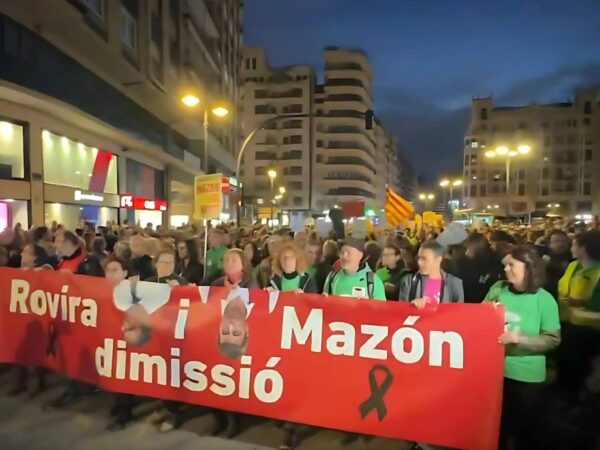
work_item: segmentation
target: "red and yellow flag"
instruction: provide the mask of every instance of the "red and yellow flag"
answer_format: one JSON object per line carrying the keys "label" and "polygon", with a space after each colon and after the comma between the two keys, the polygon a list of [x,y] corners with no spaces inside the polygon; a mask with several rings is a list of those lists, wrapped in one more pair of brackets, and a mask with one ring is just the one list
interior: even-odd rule
{"label": "red and yellow flag", "polygon": [[414,218],[415,212],[413,205],[408,202],[397,193],[391,189],[387,188],[386,193],[385,211],[386,213],[388,225],[394,227]]}

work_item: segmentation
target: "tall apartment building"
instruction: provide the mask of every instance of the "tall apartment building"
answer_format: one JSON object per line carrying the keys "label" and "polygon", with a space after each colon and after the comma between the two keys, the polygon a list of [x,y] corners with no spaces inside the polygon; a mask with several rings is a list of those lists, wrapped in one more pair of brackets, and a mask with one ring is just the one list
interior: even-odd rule
{"label": "tall apartment building", "polygon": [[[313,165],[311,161],[312,156],[314,119],[311,115],[315,85],[315,75],[312,66],[271,67],[263,49],[248,47],[243,50],[241,72],[244,82],[241,102],[243,122],[241,127],[245,136],[266,120],[277,115],[288,114],[306,114],[307,117],[274,121],[271,125],[257,133],[246,150],[242,166],[243,173],[244,193],[248,196],[248,200],[269,205],[281,186],[287,190],[278,205],[288,211],[311,209],[311,196],[313,192],[311,185]],[[277,174],[272,186],[268,174],[269,170],[275,170]]]}
{"label": "tall apartment building", "polygon": [[[469,206],[478,210],[491,210],[500,215],[553,214],[565,216],[600,213],[600,182],[593,175],[600,173],[600,108],[595,90],[579,90],[573,101],[553,104],[533,104],[521,107],[494,107],[492,98],[473,99],[470,126],[465,136],[464,161],[464,196]],[[506,155],[490,157],[489,153],[499,147],[506,147],[510,152],[509,192],[506,187]],[[522,154],[517,151],[521,144],[531,147],[530,153]]]}
{"label": "tall apartment building", "polygon": [[318,194],[313,205],[315,210],[327,209],[337,204],[349,201],[364,201],[368,208],[377,209],[377,145],[374,130],[367,130],[365,126],[365,111],[373,109],[372,91],[372,70],[367,56],[363,51],[330,47],[325,50],[325,75],[324,84],[317,87],[317,95],[314,106],[316,115],[315,154],[315,190]]}
{"label": "tall apartment building", "polygon": [[[367,56],[361,51],[336,48],[325,49],[325,78],[323,84],[317,85],[314,68],[306,66],[271,67],[263,50],[258,48],[245,48],[242,61],[242,76],[244,83],[242,99],[243,131],[246,136],[265,121],[278,115],[301,114],[308,116],[304,117],[277,120],[258,132],[247,148],[242,167],[245,196],[267,206],[282,185],[286,191],[280,203],[285,211],[310,211],[318,213],[349,201],[363,201],[366,207],[377,211],[383,207],[386,187],[399,188],[398,169],[399,163],[395,138],[377,122],[372,130],[367,130],[365,124],[365,112],[373,108],[371,93],[371,70]],[[268,173],[271,168],[277,172],[272,188]]]}
{"label": "tall apartment building", "polygon": [[[24,226],[37,225],[56,219],[71,227],[81,218],[100,224],[106,220],[179,224],[191,220],[194,176],[200,173],[203,148],[202,109],[217,100],[226,100],[235,111],[238,98],[242,4],[241,0],[20,0],[0,3],[0,208],[0,225],[21,222]],[[212,119],[209,128],[210,170],[233,173],[239,138],[238,113],[221,122]],[[201,104],[196,109],[186,109],[179,101],[181,94],[190,87],[201,93]],[[109,161],[108,165],[100,164],[101,159]]]}

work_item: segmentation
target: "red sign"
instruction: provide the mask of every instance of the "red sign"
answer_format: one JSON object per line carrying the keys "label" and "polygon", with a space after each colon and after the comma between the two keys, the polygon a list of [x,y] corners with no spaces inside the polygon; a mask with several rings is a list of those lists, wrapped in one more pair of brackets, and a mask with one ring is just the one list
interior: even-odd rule
{"label": "red sign", "polygon": [[164,200],[151,200],[136,196],[128,194],[120,194],[120,207],[125,209],[148,210],[166,211],[168,203]]}
{"label": "red sign", "polygon": [[348,219],[357,217],[361,217],[365,215],[365,203],[361,201],[354,201],[352,202],[346,202],[342,203],[342,214],[345,219]]}
{"label": "red sign", "polygon": [[230,177],[222,177],[222,192],[230,192],[231,190]]}
{"label": "red sign", "polygon": [[0,268],[0,362],[45,366],[108,390],[162,398],[323,427],[427,443],[460,449],[493,450],[497,448],[502,391],[504,349],[496,340],[503,330],[504,312],[490,304],[444,304],[419,311],[406,302],[386,302],[340,297],[192,286],[172,288],[165,284],[138,282],[134,289],[140,303],[132,305],[132,288],[126,279],[114,287],[106,280],[50,271],[37,272]]}

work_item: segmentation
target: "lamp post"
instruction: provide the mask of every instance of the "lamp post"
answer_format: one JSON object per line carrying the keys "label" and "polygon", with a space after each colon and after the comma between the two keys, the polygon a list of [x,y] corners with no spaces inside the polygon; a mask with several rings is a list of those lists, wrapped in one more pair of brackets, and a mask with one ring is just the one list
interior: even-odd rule
{"label": "lamp post", "polygon": [[531,146],[524,144],[518,145],[516,150],[503,146],[496,147],[496,150],[489,150],[484,153],[484,156],[489,159],[505,159],[506,183],[506,194],[508,198],[506,210],[508,216],[510,212],[510,178],[511,160],[520,155],[525,155],[531,153]]}
{"label": "lamp post", "polygon": [[[449,179],[444,179],[440,181],[439,186],[443,188],[444,190],[444,202],[446,205],[445,193],[445,189],[448,188],[450,196],[449,197],[449,202],[451,206],[453,199],[453,191],[455,187],[457,187],[462,186],[463,182],[463,180],[459,178],[451,180]],[[450,210],[452,210],[452,208],[450,205]]]}
{"label": "lamp post", "polygon": [[433,193],[420,193],[419,195],[419,199],[423,202],[424,206],[424,210],[427,209],[428,204],[433,200],[434,200],[435,196]]}
{"label": "lamp post", "polygon": [[[270,180],[271,192],[272,193],[273,193],[274,187],[274,181],[277,176],[277,171],[274,169],[270,169],[266,172]],[[273,227],[274,205],[276,200],[274,197],[271,203],[271,226],[273,229]]]}
{"label": "lamp post", "polygon": [[[207,108],[204,108],[203,113],[203,137],[204,143],[203,166],[205,173],[208,174],[209,151],[208,140],[209,135],[208,131],[209,125],[209,110],[215,117],[222,118],[228,115],[230,111],[224,104],[216,103]],[[181,101],[187,108],[194,108],[200,104],[200,98],[196,95],[192,93],[189,93],[181,97]]]}

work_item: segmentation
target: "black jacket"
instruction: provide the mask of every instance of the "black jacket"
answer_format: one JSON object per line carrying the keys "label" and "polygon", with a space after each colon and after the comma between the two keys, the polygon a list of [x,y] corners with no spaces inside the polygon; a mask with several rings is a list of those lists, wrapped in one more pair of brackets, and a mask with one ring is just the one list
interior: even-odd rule
{"label": "black jacket", "polygon": [[458,270],[458,277],[462,279],[464,291],[465,302],[470,303],[479,303],[483,301],[491,286],[498,281],[504,279],[504,268],[502,264],[494,253],[490,252],[478,256],[472,259],[464,257],[459,260],[457,264]]}
{"label": "black jacket", "polygon": [[133,275],[139,275],[140,279],[144,280],[153,276],[154,274],[154,270],[151,257],[147,255],[140,257],[136,257],[131,259],[131,266]]}
{"label": "black jacket", "polygon": [[197,285],[201,285],[204,275],[204,269],[203,265],[199,262],[190,260],[186,267],[183,261],[179,262],[175,270],[175,272],[184,278],[190,283],[193,283]]}

